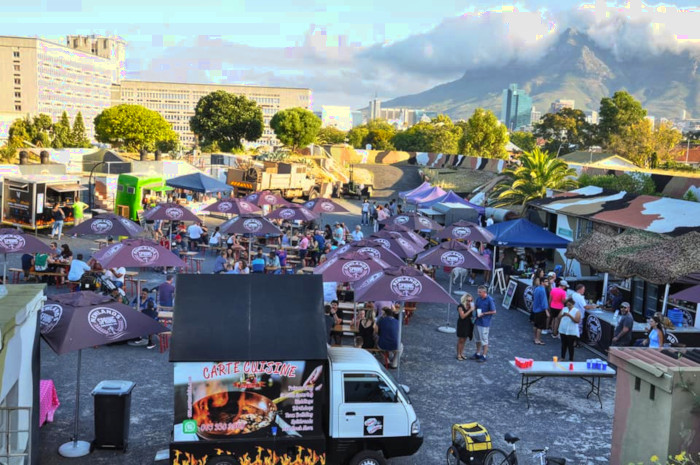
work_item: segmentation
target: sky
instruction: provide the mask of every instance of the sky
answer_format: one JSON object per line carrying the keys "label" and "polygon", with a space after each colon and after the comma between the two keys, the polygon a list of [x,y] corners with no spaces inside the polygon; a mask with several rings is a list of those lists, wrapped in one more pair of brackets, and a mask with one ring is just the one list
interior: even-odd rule
{"label": "sky", "polygon": [[2,35],[38,36],[62,43],[67,34],[117,35],[127,42],[127,78],[179,82],[264,85],[311,88],[316,111],[323,105],[346,105],[355,109],[363,107],[376,95],[383,100],[426,90],[436,85],[457,79],[471,68],[503,66],[513,61],[538,60],[557,36],[571,26],[588,33],[599,45],[612,49],[620,60],[630,55],[654,54],[700,47],[700,28],[694,27],[700,17],[700,0],[645,4],[637,0],[623,2],[552,0],[525,0],[511,4],[482,0],[465,1],[455,0],[412,1],[400,0],[26,0],[18,1],[0,0],[0,30]]}

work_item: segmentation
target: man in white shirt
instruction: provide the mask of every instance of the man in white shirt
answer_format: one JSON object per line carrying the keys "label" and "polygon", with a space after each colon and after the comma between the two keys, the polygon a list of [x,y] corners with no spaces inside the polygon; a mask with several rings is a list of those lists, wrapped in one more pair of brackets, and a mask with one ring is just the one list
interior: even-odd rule
{"label": "man in white shirt", "polygon": [[584,310],[592,309],[596,308],[596,305],[590,304],[586,304],[585,297],[584,298],[585,290],[585,285],[581,283],[576,285],[575,290],[576,291],[571,294],[571,298],[574,300],[575,306],[581,313],[581,318],[579,324],[579,333],[583,335],[583,323],[586,314]]}
{"label": "man in white shirt", "polygon": [[202,227],[198,223],[194,223],[187,227],[187,232],[189,239],[191,249],[192,245],[201,242],[203,231]]}
{"label": "man in white shirt", "polygon": [[361,210],[362,212],[361,224],[364,225],[369,225],[369,221],[370,205],[368,199],[365,199],[362,204]]}
{"label": "man in white shirt", "polygon": [[113,282],[118,288],[124,288],[125,280],[125,275],[126,271],[125,267],[118,267],[114,268],[110,268],[104,271],[104,278],[109,280]]}
{"label": "man in white shirt", "polygon": [[360,225],[356,225],[355,230],[351,232],[351,236],[353,241],[359,241],[363,239],[364,237],[362,230]]}
{"label": "man in white shirt", "polygon": [[486,220],[486,227],[492,226],[494,223],[494,221],[492,215],[489,215],[487,219]]}
{"label": "man in white shirt", "polygon": [[70,266],[69,271],[67,276],[69,281],[77,282],[80,281],[84,273],[91,270],[89,265],[83,261],[83,255],[78,253],[77,259],[73,259]]}

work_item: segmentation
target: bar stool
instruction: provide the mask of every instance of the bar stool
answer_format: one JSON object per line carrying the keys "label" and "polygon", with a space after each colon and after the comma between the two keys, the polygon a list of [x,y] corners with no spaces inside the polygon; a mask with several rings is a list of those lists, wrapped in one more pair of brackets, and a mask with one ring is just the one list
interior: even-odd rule
{"label": "bar stool", "polygon": [[202,269],[202,265],[205,260],[204,258],[191,258],[191,266],[192,272],[199,274],[201,273]]}

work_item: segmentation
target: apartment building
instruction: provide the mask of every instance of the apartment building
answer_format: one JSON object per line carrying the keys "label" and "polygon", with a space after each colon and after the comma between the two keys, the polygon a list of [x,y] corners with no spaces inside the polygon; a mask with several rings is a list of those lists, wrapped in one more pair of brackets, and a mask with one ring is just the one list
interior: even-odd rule
{"label": "apartment building", "polygon": [[196,84],[124,80],[112,87],[112,105],[125,104],[137,104],[158,112],[172,125],[174,130],[178,133],[183,146],[192,147],[196,142],[196,136],[190,131],[189,120],[194,114],[195,107],[200,99],[211,92],[222,90],[254,100],[263,110],[264,126],[263,136],[253,145],[268,145],[273,146],[279,143],[269,125],[270,118],[280,110],[296,107],[311,109],[312,99],[311,89],[298,88],[266,87],[239,85]]}
{"label": "apartment building", "polygon": [[[65,110],[72,121],[78,112],[82,112],[89,137],[93,136],[92,122],[95,116],[111,105],[111,86],[124,74],[124,42],[115,38],[99,38],[95,36],[83,36],[81,41],[68,39],[66,46],[37,38],[11,37],[0,37],[0,112],[9,119],[14,114],[18,118],[45,113],[57,121]],[[100,52],[92,53],[93,49]]]}

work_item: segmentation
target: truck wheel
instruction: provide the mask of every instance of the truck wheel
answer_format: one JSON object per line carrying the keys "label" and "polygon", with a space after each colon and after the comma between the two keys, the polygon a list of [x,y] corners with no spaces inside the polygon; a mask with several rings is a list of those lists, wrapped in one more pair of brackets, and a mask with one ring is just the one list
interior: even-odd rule
{"label": "truck wheel", "polygon": [[458,465],[462,462],[460,462],[459,453],[458,449],[454,446],[452,446],[448,448],[446,456],[446,461],[447,465]]}
{"label": "truck wheel", "polygon": [[349,463],[349,465],[386,465],[387,463],[381,452],[377,451],[369,450],[363,450],[354,456]]}

